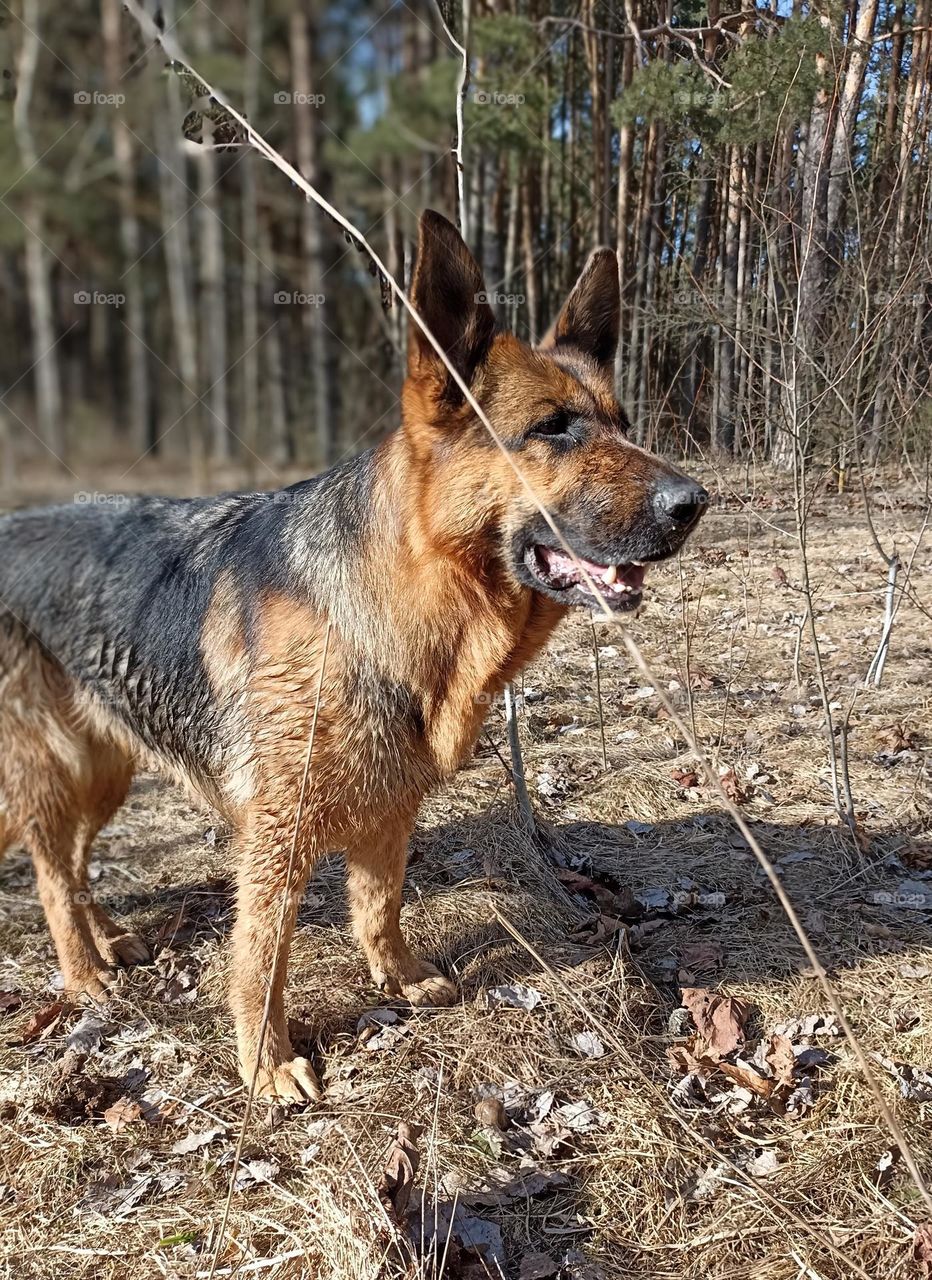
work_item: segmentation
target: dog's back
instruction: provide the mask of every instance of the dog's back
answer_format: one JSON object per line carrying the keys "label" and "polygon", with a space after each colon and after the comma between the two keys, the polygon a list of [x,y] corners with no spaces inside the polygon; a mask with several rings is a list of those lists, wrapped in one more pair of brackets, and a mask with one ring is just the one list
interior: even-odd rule
{"label": "dog's back", "polygon": [[141,498],[23,512],[0,520],[0,590],[5,652],[0,658],[0,677],[21,650],[38,647],[48,667],[89,695],[148,748],[190,760],[210,733],[209,716],[190,734],[192,714],[207,709],[190,705],[199,683],[198,618],[202,618],[232,530],[248,515],[249,505],[240,499],[204,502]]}

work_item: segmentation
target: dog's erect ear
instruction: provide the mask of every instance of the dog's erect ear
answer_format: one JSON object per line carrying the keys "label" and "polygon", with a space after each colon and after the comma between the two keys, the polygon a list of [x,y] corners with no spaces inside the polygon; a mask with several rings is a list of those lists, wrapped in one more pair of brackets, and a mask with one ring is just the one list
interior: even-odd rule
{"label": "dog's erect ear", "polygon": [[592,252],[579,278],[551,328],[540,344],[541,349],[552,349],[565,346],[577,348],[594,359],[602,368],[611,369],[618,342],[620,314],[620,297],[617,258],[615,252],[608,248],[599,248]]}
{"label": "dog's erect ear", "polygon": [[[483,278],[478,264],[455,227],[440,214],[428,209],[420,217],[418,249],[411,292],[412,302],[464,381],[469,385],[477,369],[487,356],[495,330],[494,315],[486,300]],[[457,404],[462,398],[462,393],[435,350],[414,320],[409,319],[408,376],[436,380],[444,397]]]}

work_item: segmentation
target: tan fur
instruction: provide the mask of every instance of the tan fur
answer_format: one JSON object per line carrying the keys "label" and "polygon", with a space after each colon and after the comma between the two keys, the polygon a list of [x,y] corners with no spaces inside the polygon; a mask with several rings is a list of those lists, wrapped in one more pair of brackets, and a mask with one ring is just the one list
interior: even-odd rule
{"label": "tan fur", "polygon": [[4,647],[0,668],[6,672],[0,684],[0,738],[4,751],[0,782],[0,806],[3,816],[0,852],[13,842],[21,842],[33,857],[38,890],[58,956],[65,992],[100,996],[113,977],[113,965],[146,958],[147,953],[142,940],[120,928],[90,897],[87,880],[87,864],[94,837],[123,803],[135,766],[120,744],[98,728],[104,714],[89,718],[86,700],[40,651],[0,640]]}

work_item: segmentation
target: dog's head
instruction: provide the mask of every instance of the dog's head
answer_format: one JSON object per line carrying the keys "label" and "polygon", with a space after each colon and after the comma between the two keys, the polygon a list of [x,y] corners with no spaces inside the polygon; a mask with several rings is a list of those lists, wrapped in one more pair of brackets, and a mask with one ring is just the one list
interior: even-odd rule
{"label": "dog's head", "polygon": [[509,333],[497,332],[480,268],[455,228],[442,216],[428,211],[422,216],[412,301],[493,426],[515,465],[510,465],[475,414],[434,348],[412,320],[410,324],[408,375],[403,394],[403,433],[415,462],[413,474],[423,477],[414,498],[432,545],[480,561],[495,557],[512,579],[567,606],[595,604],[592,590],[541,514],[528,488],[541,500],[611,610],[631,610],[640,603],[646,566],[675,554],[700,517],[709,498],[704,489],[673,466],[633,444],[627,437],[628,424],[613,392],[613,368],[619,329],[618,260],[609,248],[594,251],[552,327],[539,346],[533,348]]}

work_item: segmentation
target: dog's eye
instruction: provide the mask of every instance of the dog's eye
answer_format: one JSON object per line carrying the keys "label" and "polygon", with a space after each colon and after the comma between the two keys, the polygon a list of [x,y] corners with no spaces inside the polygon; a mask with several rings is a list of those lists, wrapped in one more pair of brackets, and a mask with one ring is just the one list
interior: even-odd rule
{"label": "dog's eye", "polygon": [[570,435],[572,420],[571,415],[564,410],[558,410],[545,419],[533,426],[527,434],[531,437],[541,437],[545,438],[566,437]]}

